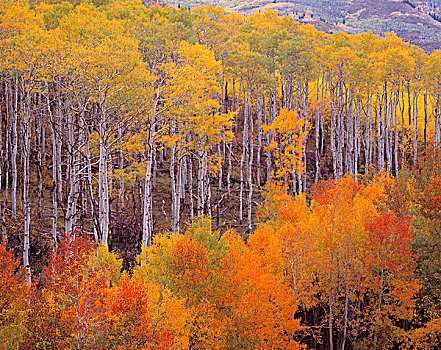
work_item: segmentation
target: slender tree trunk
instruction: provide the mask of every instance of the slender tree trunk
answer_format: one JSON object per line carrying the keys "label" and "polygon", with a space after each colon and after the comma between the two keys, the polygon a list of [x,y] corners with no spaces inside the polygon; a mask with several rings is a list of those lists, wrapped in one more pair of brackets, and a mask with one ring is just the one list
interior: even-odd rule
{"label": "slender tree trunk", "polygon": [[392,128],[393,114],[392,115],[393,109],[393,102],[392,87],[391,89],[391,93],[388,100],[385,104],[386,107],[387,105],[387,109],[385,114],[386,118],[385,124],[385,128],[386,156],[386,169],[389,173],[392,169],[392,146],[391,142],[392,132],[391,133]]}
{"label": "slender tree trunk", "polygon": [[[229,141],[228,146],[228,168],[226,180],[227,182],[227,191],[229,197],[231,194],[231,182],[232,164],[233,142],[234,137]],[[232,88],[232,103],[231,110],[235,112],[236,112],[236,108],[235,103],[236,105],[235,88],[235,83],[236,79],[234,78],[233,77]],[[233,124],[235,125],[230,127],[231,132],[235,131],[235,128],[237,128],[237,124]],[[236,113],[235,122],[236,123],[237,123],[237,115]]]}
{"label": "slender tree trunk", "polygon": [[434,143],[435,149],[439,147],[440,143],[440,136],[439,132],[440,128],[440,93],[441,92],[437,91],[436,96],[435,116],[434,136]]}
{"label": "slender tree trunk", "polygon": [[348,96],[348,106],[347,121],[346,125],[347,129],[347,168],[348,172],[354,175],[354,166],[353,162],[354,158],[354,113],[353,103],[354,104],[352,91],[349,89]]}
{"label": "slender tree trunk", "polygon": [[[203,170],[203,177],[204,195],[205,197],[203,202],[204,204],[204,214],[209,215],[207,216],[212,217],[211,206],[211,183],[210,179],[211,179],[210,173],[208,167],[208,152],[206,149],[204,152],[203,165],[204,163]],[[212,151],[211,147],[210,146],[210,151]]]}
{"label": "slender tree trunk", "polygon": [[412,110],[411,93],[411,88],[410,81],[408,81],[407,84],[407,88],[408,106],[408,118],[409,126],[412,126]]}
{"label": "slender tree trunk", "polygon": [[[177,148],[177,144],[175,142],[170,149],[170,169],[171,191],[171,204],[172,202],[171,211],[171,229],[173,233],[179,232],[180,205],[180,196],[181,174],[181,157],[179,157],[179,152]],[[176,133],[176,129],[175,125],[171,125],[171,135],[174,135]]]}
{"label": "slender tree trunk", "polygon": [[428,113],[428,98],[427,93],[428,95],[427,88],[424,93],[424,111],[425,115],[424,130],[424,154],[426,153],[427,145],[427,133],[429,120]]}
{"label": "slender tree trunk", "polygon": [[379,111],[377,119],[378,119],[377,129],[378,157],[378,169],[380,172],[383,171],[384,156],[383,151],[384,144],[383,135],[383,101],[381,101],[380,100],[377,92],[377,101],[379,101]]}
{"label": "slender tree trunk", "polygon": [[373,103],[372,98],[373,100],[373,95],[371,94],[369,94],[369,118],[368,116],[369,124],[369,166],[372,166],[373,154],[373,140],[372,121]]}
{"label": "slender tree trunk", "polygon": [[56,101],[56,111],[55,109],[56,116],[56,120],[55,124],[56,130],[56,142],[57,150],[56,154],[57,162],[56,160],[57,170],[57,199],[58,203],[63,203],[63,194],[62,189],[63,191],[62,168],[62,152],[63,134],[62,111],[62,103],[61,88],[58,82],[56,85],[56,92],[57,96]]}
{"label": "slender tree trunk", "polygon": [[330,89],[332,109],[331,110],[331,136],[330,134],[331,142],[331,152],[333,164],[333,169],[334,179],[338,179],[337,159],[336,141],[335,137],[336,129],[336,124],[337,104],[335,90],[335,88],[332,83],[332,77],[330,77]]}
{"label": "slender tree trunk", "polygon": [[320,138],[319,140],[320,134],[320,126],[321,116],[322,100],[321,91],[323,83],[323,76],[322,74],[322,79],[318,78],[317,81],[317,97],[318,105],[315,124],[315,163],[316,167],[315,178],[315,182],[316,184],[319,180],[320,176]]}
{"label": "slender tree trunk", "polygon": [[343,168],[343,153],[345,145],[345,135],[344,131],[345,127],[344,122],[344,103],[345,103],[344,99],[343,86],[342,82],[339,82],[339,90],[337,118],[337,137],[338,135],[337,144],[337,178],[340,179],[342,178],[344,169]]}
{"label": "slender tree trunk", "polygon": [[30,209],[29,192],[30,171],[29,167],[31,138],[31,95],[22,76],[21,81],[22,91],[25,92],[21,99],[21,109],[22,119],[21,128],[22,140],[21,145],[23,164],[23,200],[24,230],[23,262],[26,270],[27,282],[29,285],[31,282],[31,272],[29,259],[30,241],[31,207]]}
{"label": "slender tree trunk", "polygon": [[[190,202],[190,219],[192,223],[194,216],[194,209],[193,190],[193,157],[191,153],[190,153],[189,157],[188,168],[188,187]],[[191,140],[191,135],[188,135],[188,139],[190,143]]]}
{"label": "slender tree trunk", "polygon": [[46,85],[46,97],[47,109],[50,120],[52,141],[52,232],[53,250],[55,251],[57,244],[57,230],[58,212],[57,189],[57,143],[56,141],[57,137],[56,132],[57,134],[54,118],[51,107],[50,94],[49,87],[50,86]]}
{"label": "slender tree trunk", "polygon": [[262,95],[264,95],[263,86],[261,88],[260,84],[258,87],[257,98],[258,107],[257,112],[257,138],[258,144],[257,153],[257,157],[256,161],[257,165],[257,185],[260,190],[261,184],[261,162],[262,140]]}
{"label": "slender tree trunk", "polygon": [[[267,152],[266,156],[267,184],[271,184],[272,161],[272,153],[270,149],[270,145],[272,141],[273,136],[271,132],[267,130],[266,136],[266,140]],[[271,92],[271,96],[269,99],[268,112],[266,124],[271,126],[276,116],[276,108],[277,110],[276,101],[276,89],[273,85]],[[275,70],[272,75],[275,77]]]}
{"label": "slender tree trunk", "polygon": [[[95,201],[92,183],[92,177],[93,179],[92,170],[92,163],[90,151],[89,142],[86,142],[86,152],[87,172],[88,192],[90,201],[91,209],[91,216],[93,220],[93,230],[95,242],[99,243],[99,219],[96,213],[95,208]],[[55,205],[54,207],[55,217],[57,216]],[[54,193],[55,198],[57,193]],[[56,239],[56,236],[53,237]],[[55,185],[55,178],[54,183]],[[56,176],[56,174],[53,175]]]}
{"label": "slender tree trunk", "polygon": [[401,168],[405,167],[404,166],[405,156],[405,137],[406,131],[404,121],[404,107],[405,109],[404,100],[404,90],[402,93],[402,102],[401,113],[402,119],[401,117],[402,126],[401,145]]}
{"label": "slender tree trunk", "polygon": [[245,91],[245,83],[244,86],[244,116],[243,127],[242,154],[240,164],[240,183],[239,206],[239,216],[241,224],[243,220],[243,203],[244,181],[244,165],[246,162],[246,158],[249,153],[248,144],[248,123],[249,113],[248,109],[249,105],[248,103],[249,95],[249,83],[248,81],[246,92]]}
{"label": "slender tree trunk", "polygon": [[394,116],[395,139],[394,148],[394,165],[395,175],[398,174],[398,142],[399,134],[398,136],[397,116],[397,108],[399,100],[399,91],[397,85],[395,85],[394,100],[394,106],[393,110]]}
{"label": "slender tree trunk", "polygon": [[249,151],[247,169],[247,174],[248,196],[247,201],[248,211],[247,220],[248,232],[251,233],[252,231],[252,197],[253,193],[252,174],[252,169],[254,153],[254,125],[252,115],[251,113],[252,109],[252,95],[248,103],[249,103],[248,107],[249,115],[248,119],[249,119],[250,138],[249,139]]}
{"label": "slender tree trunk", "polygon": [[413,106],[414,124],[414,157],[413,162],[414,166],[416,166],[418,157],[418,92],[416,89],[414,92],[413,102]]}
{"label": "slender tree trunk", "polygon": [[198,193],[197,200],[198,216],[205,214],[211,217],[211,198],[210,175],[208,169],[208,151],[205,146],[206,146],[205,141],[199,143],[198,156],[199,167],[198,170]]}
{"label": "slender tree trunk", "polygon": [[108,247],[109,227],[109,210],[110,212],[109,203],[109,198],[108,177],[107,173],[108,167],[108,157],[107,148],[105,142],[105,115],[103,111],[102,112],[99,128],[100,145],[99,150],[99,214],[99,231],[102,245]]}
{"label": "slender tree trunk", "polygon": [[360,151],[360,132],[361,128],[360,123],[360,111],[361,107],[359,103],[357,101],[355,108],[355,125],[354,136],[355,140],[354,151],[354,171],[356,182],[358,179],[358,162]]}
{"label": "slender tree trunk", "polygon": [[76,166],[77,168],[75,145],[75,138],[73,130],[73,125],[74,121],[71,113],[69,113],[67,123],[66,121],[67,135],[68,175],[69,185],[69,190],[67,200],[67,208],[65,218],[65,233],[70,233],[74,230],[75,221],[78,191],[77,185],[77,181]]}
{"label": "slender tree trunk", "polygon": [[18,123],[18,79],[16,77],[14,89],[15,87],[14,110],[12,116],[12,127],[11,140],[12,144],[11,151],[11,167],[12,177],[11,200],[11,204],[12,218],[16,220],[17,214],[17,181],[18,177],[17,168],[18,141],[17,125]]}
{"label": "slender tree trunk", "polygon": [[[324,154],[325,146],[325,113],[322,113],[320,126],[321,124],[321,130],[320,135],[321,133],[320,150],[320,154],[322,155]],[[322,105],[324,109],[325,105],[326,107],[327,99],[326,100],[329,83],[327,79],[325,79],[325,76],[323,72],[323,77],[324,83],[321,94],[323,101]]]}
{"label": "slender tree trunk", "polygon": [[[144,185],[143,208],[143,245],[150,246],[152,245],[153,231],[153,219],[152,192],[152,168],[153,162],[154,140],[154,136],[156,120],[156,102],[152,109],[152,116],[149,124],[148,139],[147,147],[146,166],[146,173]],[[159,97],[159,91],[158,94]]]}
{"label": "slender tree trunk", "polygon": [[12,120],[11,112],[12,108],[11,101],[10,87],[10,83],[9,79],[5,79],[5,106],[6,110],[5,131],[5,137],[4,150],[2,147],[2,159],[4,160],[5,172],[5,184],[4,199],[2,208],[0,208],[1,212],[2,220],[1,224],[2,228],[2,241],[6,246],[8,243],[8,235],[6,225],[6,215],[5,211],[7,207],[8,203],[9,195],[9,182],[10,164],[11,126],[11,118]]}
{"label": "slender tree trunk", "polygon": [[305,134],[303,141],[303,160],[304,164],[303,179],[303,186],[301,190],[306,193],[306,189],[307,167],[307,159],[306,155],[307,145],[309,137],[308,111],[309,97],[309,84],[307,80],[304,84],[303,109],[304,126],[304,130]]}
{"label": "slender tree trunk", "polygon": [[[36,145],[37,155],[37,171],[38,193],[38,205],[37,212],[38,220],[42,220],[43,216],[43,161],[44,127],[44,123],[43,119],[42,110],[40,110],[38,114],[38,119],[36,116],[35,119]],[[37,102],[38,106],[42,106],[42,95],[43,94],[39,93]],[[0,178],[1,181],[1,175]]]}
{"label": "slender tree trunk", "polygon": [[[124,157],[122,139],[122,129],[120,124],[118,127],[119,148],[119,167],[118,167],[121,172],[124,170]],[[119,198],[119,205],[121,209],[123,209],[125,205],[125,187],[124,180],[121,173],[119,180],[119,191],[120,189]]]}

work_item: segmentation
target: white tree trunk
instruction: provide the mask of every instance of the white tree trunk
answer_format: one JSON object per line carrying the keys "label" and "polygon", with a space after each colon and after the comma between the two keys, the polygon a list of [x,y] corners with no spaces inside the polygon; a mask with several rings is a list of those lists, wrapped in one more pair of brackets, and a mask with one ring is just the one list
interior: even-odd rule
{"label": "white tree trunk", "polygon": [[416,90],[414,91],[413,102],[413,106],[414,126],[414,146],[414,153],[413,162],[414,166],[416,166],[418,157],[418,91]]}
{"label": "white tree trunk", "polygon": [[11,150],[11,167],[12,177],[11,200],[11,204],[12,218],[16,220],[17,214],[17,181],[18,177],[17,168],[18,141],[17,125],[18,123],[18,78],[15,81],[15,87],[14,110],[12,114],[12,124],[11,141],[12,145]]}
{"label": "white tree trunk", "polygon": [[23,264],[24,264],[26,271],[27,283],[31,284],[31,272],[29,259],[30,241],[30,235],[31,211],[29,197],[29,189],[30,171],[29,166],[30,154],[31,132],[31,99],[30,92],[27,87],[23,77],[22,76],[21,81],[22,91],[26,92],[25,93],[21,100],[21,109],[22,119],[21,128],[22,140],[21,144],[23,164],[23,202],[24,228]]}
{"label": "white tree trunk", "polygon": [[143,245],[150,246],[152,245],[153,231],[153,218],[152,195],[152,168],[153,162],[154,140],[154,136],[156,120],[156,104],[153,105],[152,112],[152,116],[149,125],[146,164],[146,174],[144,186],[143,207],[143,239],[142,241]]}
{"label": "white tree trunk", "polygon": [[109,187],[107,169],[108,171],[108,152],[106,142],[106,136],[107,118],[104,103],[103,91],[100,88],[99,92],[100,98],[100,108],[99,113],[100,117],[99,128],[99,170],[98,185],[99,207],[98,218],[101,244],[106,247],[108,246],[109,230],[110,204],[109,206]]}

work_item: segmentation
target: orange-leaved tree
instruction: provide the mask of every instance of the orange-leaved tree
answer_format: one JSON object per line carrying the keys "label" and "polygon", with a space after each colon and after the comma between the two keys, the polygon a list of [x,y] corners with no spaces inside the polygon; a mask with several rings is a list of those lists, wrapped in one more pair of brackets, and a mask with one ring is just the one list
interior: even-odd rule
{"label": "orange-leaved tree", "polygon": [[[309,204],[305,195],[299,195],[293,198],[287,194],[284,188],[273,187],[267,196],[267,202],[262,216],[267,220],[261,224],[250,242],[260,236],[260,247],[262,256],[267,256],[266,261],[290,287],[293,302],[298,302],[304,326],[296,336],[309,338],[318,343],[323,342],[329,349],[346,346],[355,341],[366,346],[387,346],[387,342],[397,340],[405,331],[395,324],[399,320],[409,320],[414,308],[413,297],[418,290],[418,284],[413,275],[415,267],[415,257],[410,250],[410,241],[413,235],[408,222],[387,209],[384,185],[393,180],[379,175],[372,183],[363,184],[345,175],[341,180],[332,180],[318,184],[314,190]],[[387,337],[385,331],[391,332]]]}
{"label": "orange-leaved tree", "polygon": [[27,343],[37,348],[61,348],[72,347],[80,349],[93,345],[99,344],[108,324],[111,320],[107,312],[106,297],[109,291],[111,284],[115,284],[120,279],[121,263],[114,254],[108,252],[105,247],[95,248],[94,244],[88,239],[73,235],[68,235],[58,244],[51,258],[50,263],[44,270],[45,279],[44,284],[44,289],[37,293],[33,308],[34,319]]}
{"label": "orange-leaved tree", "polygon": [[[209,219],[198,217],[185,234],[171,234],[156,238],[152,247],[148,248],[141,259],[144,265],[136,272],[147,278],[152,278],[171,290],[177,296],[185,299],[187,308],[190,312],[187,322],[191,349],[235,349],[239,347],[243,349],[283,349],[298,349],[299,345],[293,338],[299,326],[299,321],[292,318],[297,307],[286,285],[275,272],[272,264],[268,265],[259,245],[259,235],[251,240],[249,248],[235,232],[229,231],[221,237],[219,233],[211,231]],[[274,247],[268,246],[268,253]]]}
{"label": "orange-leaved tree", "polygon": [[15,258],[13,251],[7,250],[4,242],[0,246],[0,339],[2,339],[2,348],[8,349],[17,348],[24,338],[26,331],[26,323],[28,312],[28,307],[26,301],[28,291],[30,286],[26,286],[24,282],[24,269],[20,264],[20,260]]}

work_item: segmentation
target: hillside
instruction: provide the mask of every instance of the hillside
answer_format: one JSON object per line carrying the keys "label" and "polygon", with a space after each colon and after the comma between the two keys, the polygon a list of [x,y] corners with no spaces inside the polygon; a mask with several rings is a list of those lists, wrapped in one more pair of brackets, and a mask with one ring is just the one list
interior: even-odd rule
{"label": "hillside", "polygon": [[170,4],[176,6],[183,5],[193,7],[205,4],[211,4],[224,7],[228,11],[248,14],[258,11],[273,9],[283,16],[288,15],[304,23],[314,24],[317,29],[330,33],[342,31],[350,33],[364,32],[372,30],[376,34],[382,34],[386,32],[394,32],[404,40],[421,47],[428,52],[441,48],[441,28],[440,17],[441,1],[402,1],[388,0],[384,1],[374,0],[338,0],[334,1],[326,0],[290,0],[286,1],[274,0],[228,1],[223,0],[205,1],[169,0]]}

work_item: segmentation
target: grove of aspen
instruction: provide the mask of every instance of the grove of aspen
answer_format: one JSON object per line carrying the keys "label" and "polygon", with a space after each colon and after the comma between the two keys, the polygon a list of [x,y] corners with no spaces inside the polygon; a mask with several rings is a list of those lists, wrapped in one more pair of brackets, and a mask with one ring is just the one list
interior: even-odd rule
{"label": "grove of aspen", "polygon": [[246,17],[211,6],[173,8],[134,0],[0,0],[0,349],[50,349],[249,350],[441,349],[441,50],[429,53],[398,38],[393,33],[327,34],[271,11],[258,12]]}

